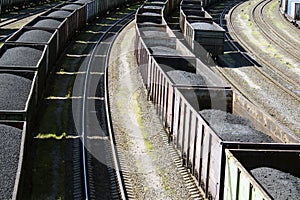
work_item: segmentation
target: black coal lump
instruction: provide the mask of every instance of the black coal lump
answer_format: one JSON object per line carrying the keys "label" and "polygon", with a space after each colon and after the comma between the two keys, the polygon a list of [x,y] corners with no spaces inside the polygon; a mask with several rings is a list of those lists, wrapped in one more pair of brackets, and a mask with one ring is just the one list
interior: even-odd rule
{"label": "black coal lump", "polygon": [[60,11],[55,11],[48,14],[47,16],[52,17],[68,17],[69,16],[71,12],[67,11],[59,10]]}
{"label": "black coal lump", "polygon": [[260,167],[251,170],[252,174],[255,178],[272,197],[276,200],[286,199],[291,200],[299,200],[300,198],[300,178],[292,175],[292,174],[284,172],[280,170],[268,167]]}
{"label": "black coal lump", "polygon": [[68,4],[70,5],[66,5],[62,7],[62,9],[66,9],[75,10],[81,7],[80,5],[74,4]]}
{"label": "black coal lump", "polygon": [[58,28],[61,23],[60,21],[52,19],[43,19],[45,20],[41,20],[37,22],[37,23],[32,26],[34,27],[49,28]]}
{"label": "black coal lump", "polygon": [[52,33],[47,31],[39,30],[30,30],[25,32],[21,35],[20,36],[16,41],[18,42],[22,42],[27,43],[25,42],[32,43],[47,43],[50,39],[52,35]]}
{"label": "black coal lump", "polygon": [[12,197],[18,166],[20,150],[22,135],[22,130],[11,126],[3,125],[5,124],[0,124],[0,161],[1,159],[0,166],[0,199],[12,199]]}
{"label": "black coal lump", "polygon": [[11,74],[2,73],[1,75],[0,73],[0,110],[24,110],[26,105],[27,100],[30,92],[32,81],[26,78],[19,76],[18,76]]}
{"label": "black coal lump", "polygon": [[19,46],[17,47],[13,47],[6,50],[3,54],[0,59],[0,66],[3,65],[22,66],[36,66],[42,55],[42,51],[34,48],[28,47]]}
{"label": "black coal lump", "polygon": [[199,112],[214,130],[219,137],[226,141],[248,142],[257,143],[270,143],[275,142],[271,137],[261,132],[254,129],[250,121],[243,118],[239,116],[235,115],[219,110],[210,109],[206,109]]}

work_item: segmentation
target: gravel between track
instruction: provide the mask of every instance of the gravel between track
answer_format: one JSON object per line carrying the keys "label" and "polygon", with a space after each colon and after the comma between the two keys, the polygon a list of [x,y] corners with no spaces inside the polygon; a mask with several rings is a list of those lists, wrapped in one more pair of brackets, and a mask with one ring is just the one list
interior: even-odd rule
{"label": "gravel between track", "polygon": [[[187,171],[183,168],[178,167],[181,163],[175,150],[167,142],[167,137],[154,108],[151,102],[147,101],[146,94],[134,57],[133,41],[135,36],[134,23],[131,23],[120,35],[114,45],[110,59],[109,76],[109,83],[110,106],[112,114],[114,133],[118,144],[117,147],[122,159],[122,169],[126,174],[127,182],[133,191],[132,198],[139,199],[202,199],[197,187]],[[194,193],[190,193],[190,188],[194,188]],[[183,175],[187,180],[183,182]]]}
{"label": "gravel between track", "polygon": [[[241,86],[249,94],[251,94],[252,98],[259,104],[272,116],[282,124],[291,130],[295,136],[300,137],[300,126],[299,119],[300,121],[299,101],[293,100],[279,88],[271,83],[265,78],[249,67],[242,67],[234,69],[227,69],[227,71]],[[257,0],[253,2],[247,2],[238,7],[233,14],[234,23],[237,32],[240,36],[254,52],[259,53],[259,56],[264,59],[268,59],[268,62],[277,67],[282,69],[282,70],[296,81],[299,82],[299,65],[296,63],[291,61],[285,53],[281,52],[275,47],[263,38],[249,17],[250,10]],[[274,20],[274,24],[283,25],[284,23],[277,18]],[[295,90],[299,91],[299,87]],[[264,66],[261,67],[264,71]]]}
{"label": "gravel between track", "polygon": [[273,168],[265,167],[259,167],[261,168],[257,168],[250,170],[253,175],[266,190],[275,200],[285,200],[283,199],[292,200],[299,200],[300,198],[300,178],[294,176],[290,174]]}
{"label": "gravel between track", "polygon": [[16,175],[16,174],[18,167],[19,157],[20,151],[20,147],[22,136],[22,130],[17,128],[1,124],[0,125],[0,161],[1,159],[0,166],[0,199],[11,199],[13,193]]}

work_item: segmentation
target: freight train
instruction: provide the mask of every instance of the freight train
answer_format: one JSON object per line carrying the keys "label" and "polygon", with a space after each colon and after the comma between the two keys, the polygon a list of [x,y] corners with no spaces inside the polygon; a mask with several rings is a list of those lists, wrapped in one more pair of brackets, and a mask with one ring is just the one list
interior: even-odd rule
{"label": "freight train", "polygon": [[[22,167],[23,155],[27,148],[25,144],[26,135],[30,134],[34,126],[37,110],[45,89],[49,76],[54,69],[56,62],[64,50],[68,42],[76,32],[97,16],[102,14],[123,4],[134,2],[129,0],[113,0],[109,1],[95,0],[74,0],[72,1],[65,1],[48,10],[31,21],[13,34],[5,41],[0,50],[0,108],[1,158],[0,199],[16,199],[18,194],[20,177],[22,176]],[[28,0],[24,1],[4,1],[1,1],[1,9],[6,9],[14,5],[30,2]]]}
{"label": "freight train", "polygon": [[[184,0],[180,2],[176,0],[151,0],[142,5],[136,13],[136,27],[135,54],[143,81],[149,98],[155,106],[163,125],[169,136],[169,140],[178,151],[184,165],[196,179],[206,198],[215,200],[228,199],[299,199],[300,192],[299,187],[300,147],[298,138],[285,131],[271,117],[252,104],[236,92],[211,70],[194,51],[197,47],[188,48],[181,38],[186,38],[188,46],[198,44],[193,43],[195,39],[199,41],[213,41],[214,36],[218,41],[213,48],[204,42],[204,47],[209,55],[214,56],[222,53],[223,30],[211,27],[216,26],[201,5],[208,5],[214,2],[191,0]],[[184,36],[177,38],[167,25],[165,19],[169,12],[180,3],[180,25]],[[209,30],[203,25],[196,28],[193,23],[208,23]],[[196,37],[196,32],[201,33]],[[213,35],[208,35],[210,31]]]}

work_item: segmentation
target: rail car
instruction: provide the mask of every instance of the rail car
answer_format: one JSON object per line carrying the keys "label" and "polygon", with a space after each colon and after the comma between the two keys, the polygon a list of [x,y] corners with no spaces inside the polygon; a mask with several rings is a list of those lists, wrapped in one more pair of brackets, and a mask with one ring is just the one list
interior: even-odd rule
{"label": "rail car", "polygon": [[[18,198],[18,194],[20,182],[20,177],[22,177],[22,162],[23,156],[27,147],[24,143],[25,136],[30,134],[35,124],[36,115],[38,111],[39,104],[43,96],[45,88],[48,83],[47,81],[55,67],[56,62],[59,58],[64,50],[68,42],[76,32],[97,16],[126,3],[135,2],[130,0],[114,0],[110,1],[94,0],[73,0],[71,1],[66,1],[48,10],[35,18],[17,31],[5,41],[0,50],[0,75],[1,87],[0,98],[1,102],[0,115],[0,125],[7,124],[12,127],[1,132],[1,137],[5,138],[3,134],[9,134],[9,130],[16,127],[20,129],[20,133],[22,140],[16,140],[18,146],[20,147],[18,152],[13,151],[18,161],[6,166],[16,169],[13,173],[12,180],[6,182],[6,185],[1,183],[1,191],[7,191],[2,193],[0,199],[14,199]],[[29,1],[1,1],[1,9],[3,9],[3,3],[7,3],[11,6],[17,3],[26,3]]]}
{"label": "rail car", "polygon": [[[168,3],[154,11],[143,12],[144,6],[141,6],[136,15],[136,26],[135,53],[142,78],[148,94],[148,98],[152,101],[169,136],[169,140],[177,150],[182,159],[183,166],[189,169],[205,193],[205,197],[209,199],[274,199],[274,194],[261,186],[262,181],[254,178],[249,170],[254,168],[249,159],[241,158],[237,152],[242,151],[249,152],[247,156],[253,160],[260,152],[290,152],[295,156],[290,160],[281,164],[281,160],[274,161],[272,157],[266,156],[261,164],[256,166],[265,167],[271,167],[290,173],[300,179],[299,175],[294,168],[290,169],[291,162],[299,166],[300,160],[298,156],[300,151],[299,139],[283,129],[266,114],[235,92],[218,77],[191,51],[179,41],[165,23],[164,16],[168,14],[163,10]],[[297,196],[299,191],[289,194]],[[232,173],[239,174],[232,177]],[[199,14],[203,11],[201,7]],[[152,5],[147,2],[147,6]],[[256,129],[252,127],[251,122]],[[273,162],[278,164],[269,164]]]}
{"label": "rail car", "polygon": [[183,0],[180,4],[180,27],[184,36],[191,48],[195,51],[197,51],[195,46],[199,46],[198,43],[206,50],[208,54],[215,58],[219,55],[223,54],[224,50],[225,36],[225,30],[213,21],[211,16],[206,12],[202,6],[202,4],[207,6],[209,5],[201,2],[203,1],[191,0]]}
{"label": "rail car", "polygon": [[286,19],[297,27],[300,27],[300,1],[298,0],[280,0],[279,7],[279,11],[280,9],[281,14],[283,14]]}

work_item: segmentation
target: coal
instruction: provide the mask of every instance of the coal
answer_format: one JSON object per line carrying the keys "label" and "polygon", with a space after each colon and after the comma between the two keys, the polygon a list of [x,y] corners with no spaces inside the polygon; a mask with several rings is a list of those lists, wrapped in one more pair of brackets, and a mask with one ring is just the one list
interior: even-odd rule
{"label": "coal", "polygon": [[12,199],[12,195],[13,193],[16,176],[17,171],[18,167],[19,157],[21,144],[22,134],[22,130],[17,128],[1,124],[0,125],[0,161],[1,159],[0,166],[0,199]]}
{"label": "coal", "polygon": [[163,7],[164,6],[156,5],[147,5],[143,6],[143,8],[148,9],[162,9]]}
{"label": "coal", "polygon": [[300,199],[300,178],[292,175],[289,173],[284,172],[273,168],[265,167],[261,167],[250,170],[252,174],[255,178],[263,187],[275,200],[279,199],[298,200]]}
{"label": "coal", "polygon": [[86,3],[90,1],[88,0],[79,0],[77,1],[73,2],[75,3]]}
{"label": "coal", "polygon": [[23,47],[18,47],[8,48],[3,54],[0,59],[0,66],[6,65],[19,66],[36,66],[42,55],[42,51],[34,48],[29,47],[25,47],[21,46]]}
{"label": "coal", "polygon": [[198,74],[193,73],[180,70],[173,70],[166,73],[170,76],[170,78],[176,83],[174,84],[187,85],[206,85],[205,79],[201,76]]}
{"label": "coal", "polygon": [[20,36],[16,41],[18,42],[39,43],[47,43],[50,39],[52,35],[52,33],[46,31],[40,30],[30,30],[25,32],[21,35]]}
{"label": "coal", "polygon": [[30,92],[32,81],[26,78],[19,76],[15,76],[17,75],[2,73],[4,74],[0,74],[0,110],[23,110],[25,109],[27,100]]}
{"label": "coal", "polygon": [[62,9],[66,9],[75,10],[81,7],[80,5],[72,4],[64,6],[63,5]]}
{"label": "coal", "polygon": [[239,116],[235,115],[219,110],[210,109],[206,109],[199,112],[201,115],[209,124],[215,131],[217,135],[221,138],[226,141],[248,142],[257,143],[271,143],[275,142],[271,137],[261,132],[254,129],[250,121],[243,118]]}
{"label": "coal", "polygon": [[142,37],[150,37],[161,38],[165,38],[170,36],[165,32],[161,31],[144,31],[142,32],[144,36]]}
{"label": "coal", "polygon": [[64,17],[64,18],[69,16],[71,13],[72,12],[66,11],[60,10],[62,11],[56,11],[52,12],[46,16],[53,17]]}
{"label": "coal", "polygon": [[153,12],[144,12],[142,13],[141,14],[141,15],[154,16],[161,16],[161,14]]}
{"label": "coal", "polygon": [[46,19],[38,21],[35,25],[32,26],[34,27],[49,28],[58,28],[61,23],[60,21],[52,19]]}
{"label": "coal", "polygon": [[170,48],[162,46],[157,46],[155,47],[151,47],[150,50],[151,51],[153,55],[172,55],[170,56],[174,55],[173,56],[175,55],[179,55],[179,52],[175,49]]}

